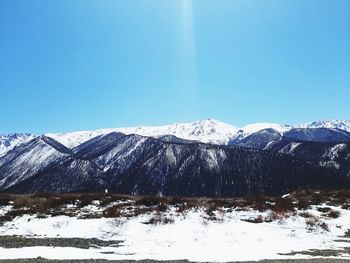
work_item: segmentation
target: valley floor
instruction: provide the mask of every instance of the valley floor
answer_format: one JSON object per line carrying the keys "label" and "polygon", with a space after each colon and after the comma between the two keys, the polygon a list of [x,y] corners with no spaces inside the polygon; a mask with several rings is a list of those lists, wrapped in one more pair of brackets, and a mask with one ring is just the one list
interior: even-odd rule
{"label": "valley floor", "polygon": [[37,258],[57,260],[83,260],[74,262],[105,262],[101,260],[185,260],[199,262],[229,262],[269,260],[264,262],[331,262],[346,262],[350,257],[350,190],[336,192],[298,192],[278,198],[259,196],[238,199],[174,198],[112,196],[70,194],[53,196],[49,195],[24,196],[0,195],[0,258],[6,262],[55,262]]}

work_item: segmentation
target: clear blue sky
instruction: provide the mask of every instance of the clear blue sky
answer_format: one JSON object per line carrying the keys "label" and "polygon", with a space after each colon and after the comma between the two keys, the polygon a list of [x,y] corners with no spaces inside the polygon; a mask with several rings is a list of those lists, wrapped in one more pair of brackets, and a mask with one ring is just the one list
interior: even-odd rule
{"label": "clear blue sky", "polygon": [[0,0],[0,133],[19,132],[42,133],[124,126],[165,124],[175,122],[185,122],[212,117],[239,126],[254,122],[275,122],[292,124],[321,119],[350,119],[350,0],[192,0],[69,0]]}

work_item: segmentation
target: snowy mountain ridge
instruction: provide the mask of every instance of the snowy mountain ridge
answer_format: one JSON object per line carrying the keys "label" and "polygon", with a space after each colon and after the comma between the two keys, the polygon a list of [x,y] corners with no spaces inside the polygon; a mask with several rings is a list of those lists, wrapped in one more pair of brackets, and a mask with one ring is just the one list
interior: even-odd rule
{"label": "snowy mountain ridge", "polygon": [[0,136],[0,157],[4,156],[4,155],[18,145],[25,143],[35,138],[36,136],[31,134],[27,134],[13,133],[15,134],[1,135]]}
{"label": "snowy mountain ridge", "polygon": [[[136,134],[150,137],[159,138],[166,135],[171,135],[182,139],[198,141],[205,143],[227,145],[230,141],[245,138],[257,132],[267,129],[273,129],[282,135],[292,129],[298,128],[307,129],[321,128],[334,129],[338,129],[350,132],[350,120],[329,120],[312,122],[295,126],[289,125],[284,125],[273,123],[258,123],[250,124],[240,128],[214,119],[207,119],[188,123],[178,123],[160,126],[145,126],[118,128],[111,128],[88,131],[82,131],[59,133],[47,133],[45,135],[54,139],[71,149],[97,136],[104,135],[113,132],[120,132],[126,134]],[[10,134],[8,135],[0,135],[0,157],[5,155],[8,151],[21,144],[27,142],[36,137],[34,134]]]}
{"label": "snowy mountain ridge", "polygon": [[100,135],[105,135],[112,132],[120,132],[126,134],[135,134],[157,138],[166,135],[172,135],[182,139],[199,141],[205,143],[224,145],[227,145],[230,140],[237,138],[244,138],[252,134],[265,129],[273,129],[282,135],[294,128],[317,128],[340,129],[350,132],[350,121],[342,121],[336,120],[315,122],[292,126],[273,123],[257,123],[247,125],[241,128],[213,119],[208,119],[186,123],[177,123],[169,125],[159,126],[144,126],[121,128],[100,129],[93,131],[86,131],[62,133],[50,133],[45,135],[52,138],[70,148],[73,148],[88,140]]}
{"label": "snowy mountain ridge", "polygon": [[299,125],[300,128],[327,128],[344,130],[350,132],[350,120],[326,120],[322,121],[317,121]]}
{"label": "snowy mountain ridge", "polygon": [[100,129],[93,131],[87,131],[64,133],[54,134],[50,133],[45,135],[56,140],[70,148],[73,148],[86,141],[100,135],[105,135],[112,132],[120,132],[126,134],[134,134],[158,138],[165,135],[172,135],[183,139],[199,141],[204,143],[219,144],[227,144],[229,140],[237,134],[240,129],[234,126],[212,119],[208,119],[189,123],[177,123],[169,125],[159,126],[145,126],[121,128]]}

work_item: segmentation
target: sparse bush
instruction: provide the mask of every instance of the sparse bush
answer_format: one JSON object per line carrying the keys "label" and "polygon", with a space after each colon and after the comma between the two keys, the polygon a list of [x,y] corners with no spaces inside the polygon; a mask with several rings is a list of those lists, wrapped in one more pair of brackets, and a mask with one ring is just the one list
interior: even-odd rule
{"label": "sparse bush", "polygon": [[114,206],[110,207],[103,212],[103,217],[110,218],[117,218],[121,216],[122,214],[121,209],[119,205]]}
{"label": "sparse bush", "polygon": [[162,202],[158,204],[156,210],[156,211],[163,212],[167,211],[168,207],[168,205]]}
{"label": "sparse bush", "polygon": [[177,207],[176,212],[180,213],[180,214],[184,213],[189,210],[193,208],[192,207],[189,203],[184,203],[182,204],[181,204]]}
{"label": "sparse bush", "polygon": [[323,222],[318,225],[324,230],[328,232],[329,230],[329,229],[328,225],[324,222]]}
{"label": "sparse bush", "polygon": [[307,218],[305,222],[307,226],[308,229],[311,230],[315,229],[317,225],[319,220],[314,216]]}
{"label": "sparse bush", "polygon": [[255,223],[255,224],[259,223],[263,223],[264,221],[264,219],[262,215],[260,215],[255,218],[243,219],[241,220],[247,222],[251,223]]}
{"label": "sparse bush", "polygon": [[160,214],[158,214],[152,217],[146,222],[144,223],[147,224],[155,225],[160,224],[169,224],[174,223],[174,219]]}
{"label": "sparse bush", "polygon": [[317,211],[324,213],[327,213],[332,210],[331,209],[330,207],[317,207]]}
{"label": "sparse bush", "polygon": [[327,215],[329,217],[335,219],[339,217],[340,215],[340,211],[334,210],[333,209],[329,211]]}
{"label": "sparse bush", "polygon": [[272,209],[274,212],[282,214],[290,212],[294,212],[295,210],[295,206],[292,199],[288,198],[278,198],[275,202],[275,204],[273,208]]}
{"label": "sparse bush", "polygon": [[289,217],[289,214],[288,213],[284,213],[271,211],[264,219],[265,223],[266,222],[281,221],[284,220]]}
{"label": "sparse bush", "polygon": [[310,231],[312,231],[318,228],[320,228],[326,231],[329,231],[329,227],[328,226],[325,222],[320,221],[318,217],[312,216],[308,218],[307,217],[305,223],[306,221],[307,229]]}
{"label": "sparse bush", "polygon": [[306,210],[310,208],[310,202],[308,200],[302,199],[298,201],[296,205],[297,209],[300,210]]}
{"label": "sparse bush", "polygon": [[169,205],[172,205],[177,206],[184,203],[185,202],[183,198],[176,196],[172,197],[171,196],[168,200]]}
{"label": "sparse bush", "polygon": [[152,207],[157,205],[162,202],[166,201],[165,198],[160,197],[156,196],[140,196],[142,197],[138,197],[135,203],[135,205],[142,205],[148,207]]}
{"label": "sparse bush", "polygon": [[308,212],[302,212],[298,214],[301,215],[299,216],[306,218],[311,218],[315,216]]}
{"label": "sparse bush", "polygon": [[255,210],[257,210],[261,212],[268,210],[270,207],[271,209],[271,204],[266,204],[272,199],[265,195],[256,195],[254,196],[249,196],[245,198],[246,200],[246,206],[249,206]]}
{"label": "sparse bush", "polygon": [[12,201],[11,198],[12,200],[11,196],[7,195],[1,195],[0,198],[0,206],[10,205],[9,204],[9,202]]}
{"label": "sparse bush", "polygon": [[349,202],[347,203],[342,204],[341,208],[345,210],[350,210],[350,203]]}

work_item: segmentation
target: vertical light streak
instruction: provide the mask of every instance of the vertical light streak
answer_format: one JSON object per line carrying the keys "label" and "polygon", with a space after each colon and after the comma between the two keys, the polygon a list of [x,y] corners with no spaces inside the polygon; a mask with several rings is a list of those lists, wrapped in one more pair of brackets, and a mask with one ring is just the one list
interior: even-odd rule
{"label": "vertical light streak", "polygon": [[183,14],[182,21],[183,25],[182,48],[183,80],[183,84],[189,98],[192,99],[193,105],[195,108],[198,99],[197,82],[196,52],[196,46],[194,25],[193,8],[193,0],[182,0],[182,10]]}

